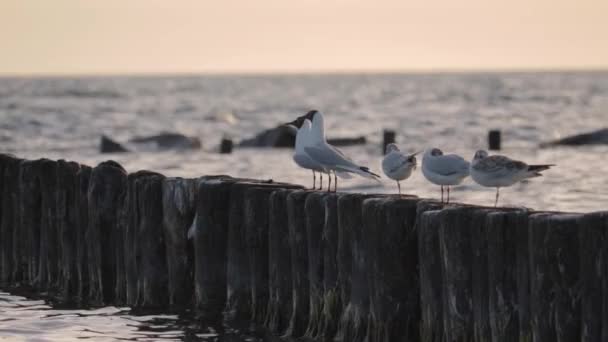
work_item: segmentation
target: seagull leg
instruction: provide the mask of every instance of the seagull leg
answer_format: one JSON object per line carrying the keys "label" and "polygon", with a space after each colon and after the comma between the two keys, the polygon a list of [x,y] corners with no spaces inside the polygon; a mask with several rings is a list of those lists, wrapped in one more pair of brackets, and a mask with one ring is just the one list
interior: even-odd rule
{"label": "seagull leg", "polygon": [[499,186],[498,188],[497,186],[496,191],[495,206],[493,207],[497,207],[497,205],[499,197]]}
{"label": "seagull leg", "polygon": [[320,176],[320,181],[319,190],[322,190],[322,181],[323,177],[321,176],[323,176],[323,172],[319,172]]}
{"label": "seagull leg", "polygon": [[401,196],[400,182],[398,180],[397,182],[399,194]]}
{"label": "seagull leg", "polygon": [[331,179],[332,181],[331,173],[331,169],[328,173],[329,182],[328,186],[328,190],[326,191],[330,192],[331,190]]}
{"label": "seagull leg", "polygon": [[313,169],[312,171],[313,175],[313,185],[312,190],[316,190],[316,173]]}
{"label": "seagull leg", "polygon": [[449,203],[450,199],[450,186],[447,186],[447,203]]}
{"label": "seagull leg", "polygon": [[441,203],[443,203],[444,191],[444,189],[442,185],[441,187]]}

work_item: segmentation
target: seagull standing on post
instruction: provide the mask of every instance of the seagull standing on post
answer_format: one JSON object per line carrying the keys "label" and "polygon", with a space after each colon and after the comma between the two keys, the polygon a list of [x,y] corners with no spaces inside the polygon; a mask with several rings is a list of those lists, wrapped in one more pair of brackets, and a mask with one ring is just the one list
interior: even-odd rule
{"label": "seagull standing on post", "polygon": [[436,147],[425,152],[422,163],[422,172],[426,179],[432,183],[441,186],[441,202],[443,203],[443,191],[444,186],[447,187],[447,203],[449,203],[450,186],[459,185],[469,174],[469,162],[457,155],[453,154],[444,155],[442,151]]}
{"label": "seagull standing on post", "polygon": [[529,165],[521,161],[511,159],[505,156],[497,155],[489,156],[485,150],[478,150],[475,154],[472,162],[470,166],[470,173],[473,180],[484,187],[496,187],[495,207],[497,206],[499,195],[499,191],[500,187],[507,187],[525,179],[543,176],[540,172],[547,170],[555,164]]}
{"label": "seagull standing on post", "polygon": [[399,195],[401,195],[400,181],[402,181],[410,177],[417,164],[416,156],[419,152],[410,155],[406,155],[401,152],[396,144],[392,143],[387,145],[386,154],[382,162],[383,173],[389,178],[396,181],[398,186]]}

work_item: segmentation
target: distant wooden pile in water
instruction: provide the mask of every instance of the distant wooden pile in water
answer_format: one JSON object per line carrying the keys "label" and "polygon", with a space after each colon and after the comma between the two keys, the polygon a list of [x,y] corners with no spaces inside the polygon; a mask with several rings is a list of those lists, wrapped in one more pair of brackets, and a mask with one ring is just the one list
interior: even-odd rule
{"label": "distant wooden pile in water", "polygon": [[[169,178],[155,172],[141,171],[129,174],[116,162],[106,161],[93,168],[69,161],[27,160],[0,154],[0,281],[2,287],[31,286],[39,292],[47,292],[60,300],[93,305],[127,305],[140,308],[195,309],[208,319],[245,320],[264,326],[279,336],[342,341],[596,341],[606,334],[608,295],[608,213],[574,214],[532,211],[527,209],[479,207],[455,204],[447,205],[414,197],[306,191],[295,185],[218,176],[206,176],[195,179]],[[192,240],[186,235],[191,227]]]}

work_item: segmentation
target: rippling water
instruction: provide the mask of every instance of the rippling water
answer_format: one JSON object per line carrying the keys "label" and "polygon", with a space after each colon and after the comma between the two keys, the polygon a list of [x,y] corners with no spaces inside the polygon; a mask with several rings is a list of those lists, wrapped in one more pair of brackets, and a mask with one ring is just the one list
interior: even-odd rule
{"label": "rippling water", "polygon": [[[240,177],[267,178],[310,185],[311,174],[294,166],[290,150],[238,149],[231,155],[216,154],[219,141],[224,135],[240,140],[294,118],[313,108],[325,112],[329,137],[367,136],[369,144],[343,149],[355,160],[379,172],[381,132],[386,128],[396,130],[401,148],[409,152],[435,146],[471,159],[476,149],[486,147],[487,130],[497,128],[503,131],[504,154],[533,163],[555,163],[557,167],[546,172],[546,176],[501,191],[501,205],[524,206],[542,210],[589,211],[606,210],[608,201],[608,164],[603,158],[608,155],[608,146],[543,149],[537,148],[539,142],[608,126],[608,72],[563,73],[396,74],[360,75],[147,77],[0,79],[0,150],[29,158],[66,158],[94,165],[103,160],[115,158],[131,172],[141,169],[151,169],[172,176],[196,177],[207,174],[228,174]],[[58,336],[96,336],[96,330],[113,337],[155,339],[155,326],[161,326],[163,338],[180,338],[188,334],[211,333],[205,328],[191,328],[175,316],[136,316],[125,309],[107,308],[96,310],[56,311],[39,301],[32,301],[2,293],[0,297],[0,336],[17,333],[34,338],[51,340]],[[98,153],[99,136],[105,134],[123,142],[135,136],[155,134],[162,131],[175,131],[202,138],[203,150],[178,152],[146,150],[127,154],[103,155]],[[482,188],[467,180],[453,192],[454,200],[480,204],[493,204],[494,190]],[[396,184],[385,180],[379,185],[364,179],[353,179],[340,182],[344,191],[396,192]],[[426,182],[419,171],[402,185],[404,191],[424,197],[439,197],[439,189]]]}
{"label": "rippling water", "polygon": [[216,342],[251,342],[272,341],[276,339],[265,336],[263,332],[253,332],[249,328],[245,334],[234,327],[217,324],[209,324],[197,319],[190,313],[172,314],[157,312],[133,312],[128,308],[108,307],[93,309],[78,309],[53,306],[43,299],[29,299],[22,296],[0,291],[0,340],[17,341],[65,341],[80,340],[103,341],[175,341],[190,340]]}

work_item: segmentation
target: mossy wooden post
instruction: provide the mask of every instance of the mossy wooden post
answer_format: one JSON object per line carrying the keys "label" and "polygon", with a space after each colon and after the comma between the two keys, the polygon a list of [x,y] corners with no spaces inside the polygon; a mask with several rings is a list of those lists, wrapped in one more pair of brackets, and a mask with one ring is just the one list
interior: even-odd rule
{"label": "mossy wooden post", "polygon": [[[19,246],[22,252],[16,253],[15,260],[25,260],[26,264],[26,275],[23,277],[26,284],[35,285],[35,280],[38,274],[40,243],[41,207],[41,196],[40,183],[38,177],[39,161],[24,160],[20,163],[19,186],[19,193],[27,193],[29,196],[18,196],[18,220],[20,229],[23,230],[23,244],[19,244],[15,239],[16,246]],[[3,221],[9,219],[9,216],[3,217]]]}
{"label": "mossy wooden post", "polygon": [[289,238],[288,217],[288,210],[287,199],[290,193],[297,191],[292,189],[274,190],[269,199],[269,237],[268,241],[269,257],[268,263],[269,275],[269,298],[267,314],[265,322],[265,326],[272,332],[280,335],[284,333],[288,327],[292,314],[293,307],[292,302],[292,279],[291,250]]}
{"label": "mossy wooden post", "polygon": [[303,336],[308,325],[310,310],[310,304],[309,300],[310,290],[308,275],[308,247],[306,221],[305,204],[306,198],[312,193],[309,191],[296,191],[289,194],[287,198],[289,235],[289,240],[291,252],[292,288],[292,315],[287,329],[285,335],[292,338],[297,338]]}
{"label": "mossy wooden post", "polygon": [[[606,233],[608,229],[608,212],[598,212],[584,215],[579,224],[580,275],[581,287],[581,342],[588,342],[604,340],[608,340],[608,329],[606,325],[607,311],[608,292],[605,292],[608,284],[608,273],[606,257],[608,240]],[[602,336],[602,329],[605,334]]]}
{"label": "mossy wooden post", "polygon": [[527,230],[527,220],[528,212],[524,210],[513,211],[494,212],[487,215],[485,224],[487,235],[487,277],[488,287],[492,291],[488,291],[487,314],[491,329],[492,341],[531,341],[529,325],[526,321],[529,316],[527,310],[527,303],[521,302],[518,279],[518,273],[528,273],[528,256],[519,254],[522,248],[527,250],[528,242],[526,238],[520,235],[520,230]]}
{"label": "mossy wooden post", "polygon": [[[246,210],[247,190],[254,188],[267,188],[278,189],[288,185],[270,182],[260,182],[249,180],[243,180],[232,185],[230,198],[227,252],[227,296],[225,314],[225,320],[239,320],[252,319],[252,282],[257,281],[264,282],[263,278],[267,278],[267,260],[262,266],[261,261],[262,256],[256,259],[255,263],[260,270],[261,278],[257,279],[257,275],[253,274],[252,267],[247,251],[250,242],[258,247],[252,248],[258,251],[263,250],[262,246],[254,241],[248,241],[248,231],[262,231],[267,228],[267,221],[265,227],[248,227],[248,225],[256,223],[247,215],[258,215],[259,213]],[[257,200],[268,201],[269,193],[262,191],[251,193],[263,196]],[[268,294],[261,284],[259,290],[261,297],[259,301],[264,301],[263,297]],[[260,315],[265,309],[265,304],[259,303]],[[261,315],[258,320],[263,321]],[[259,237],[255,240],[260,242]],[[263,213],[259,215],[268,215]]]}
{"label": "mossy wooden post", "polygon": [[421,320],[420,340],[427,342],[436,342],[443,341],[444,337],[443,312],[443,291],[441,286],[443,281],[442,270],[442,263],[440,251],[439,236],[441,206],[436,202],[426,201],[422,201],[418,203],[417,211],[416,228],[418,235],[418,243],[420,282]]}
{"label": "mossy wooden post", "polygon": [[170,305],[182,307],[190,303],[193,298],[193,288],[194,282],[193,277],[194,261],[192,245],[188,243],[187,233],[193,222],[196,203],[196,188],[198,180],[194,179],[172,178],[165,178],[162,184],[163,226],[168,276],[168,301]]}
{"label": "mossy wooden post", "polygon": [[542,213],[530,215],[529,223],[531,302],[532,336],[535,341],[572,341],[580,338],[580,299],[578,287],[580,261],[579,257],[578,226],[581,216],[577,215]]}
{"label": "mossy wooden post", "polygon": [[245,211],[245,240],[247,257],[251,274],[250,280],[251,298],[251,320],[258,323],[264,323],[267,314],[269,299],[269,219],[270,197],[277,188],[273,186],[266,186],[262,187],[252,187],[245,192],[245,199],[244,203]]}
{"label": "mossy wooden post", "polygon": [[57,220],[57,226],[59,241],[60,261],[59,284],[60,298],[65,301],[74,299],[77,294],[77,261],[76,257],[78,221],[77,205],[79,190],[79,185],[78,173],[80,169],[80,165],[74,162],[68,162],[64,160],[59,160],[57,164],[56,194]]}
{"label": "mossy wooden post", "polygon": [[323,307],[323,261],[322,238],[325,222],[325,200],[328,194],[324,192],[316,192],[310,194],[306,199],[305,204],[307,239],[308,257],[309,303],[309,323],[304,336],[315,338],[320,334],[321,326]]}
{"label": "mossy wooden post", "polygon": [[391,197],[382,199],[366,199],[363,204],[364,234],[368,243],[368,277],[370,285],[370,316],[369,325],[366,341],[370,342],[401,341],[420,341],[419,335],[420,309],[417,236],[415,228],[417,206],[418,198],[404,198]]}
{"label": "mossy wooden post", "polygon": [[116,282],[116,268],[115,249],[120,247],[120,239],[117,235],[118,211],[121,204],[120,200],[125,190],[126,172],[119,164],[113,161],[107,161],[101,163],[93,169],[90,177],[88,191],[88,216],[89,222],[85,238],[87,247],[89,282],[89,301],[94,304],[113,303]]}
{"label": "mossy wooden post", "polygon": [[362,341],[366,338],[369,315],[369,283],[368,278],[366,241],[363,232],[363,225],[362,206],[365,199],[374,197],[374,195],[352,194],[344,194],[338,199],[339,225],[339,272],[340,282],[344,297],[342,299],[345,306],[341,316],[336,339],[340,341],[350,341],[355,342]]}
{"label": "mossy wooden post", "polygon": [[22,277],[20,269],[24,257],[19,249],[19,237],[15,237],[14,234],[19,234],[15,230],[18,219],[18,202],[20,190],[19,183],[20,160],[8,154],[0,154],[0,186],[2,191],[0,194],[2,201],[0,204],[1,211],[0,216],[0,284],[8,284]]}
{"label": "mossy wooden post", "polygon": [[338,280],[338,219],[338,202],[339,194],[329,194],[325,195],[325,206],[324,210],[325,214],[323,230],[321,238],[321,245],[323,268],[323,272],[322,307],[319,332],[318,331],[317,338],[324,341],[333,339],[337,331],[339,319],[342,311],[342,303],[340,295],[340,288]]}
{"label": "mossy wooden post", "polygon": [[219,320],[226,304],[227,286],[227,244],[231,187],[235,180],[229,177],[202,177],[198,183],[196,193],[195,216],[192,229],[192,237],[194,244],[194,285],[197,309],[206,317],[213,320]]}
{"label": "mossy wooden post", "polygon": [[77,298],[80,303],[88,301],[89,285],[88,258],[86,235],[88,224],[88,188],[90,177],[93,169],[89,166],[81,165],[78,174],[78,191],[76,195],[76,206],[75,210],[77,215],[76,241],[76,255],[77,287]]}

